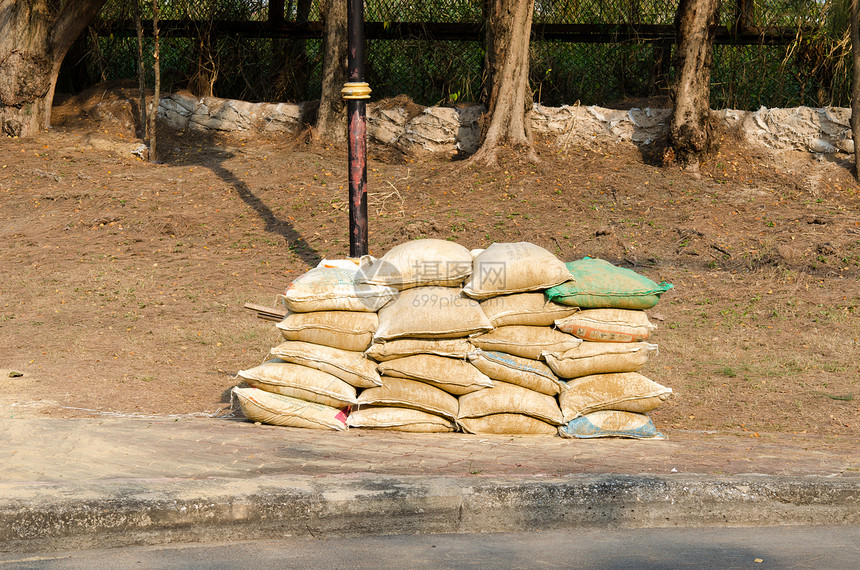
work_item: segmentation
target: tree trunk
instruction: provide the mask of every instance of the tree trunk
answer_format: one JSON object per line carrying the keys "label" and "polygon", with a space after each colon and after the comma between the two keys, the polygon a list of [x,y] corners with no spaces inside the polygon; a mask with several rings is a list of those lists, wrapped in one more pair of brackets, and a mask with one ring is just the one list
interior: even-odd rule
{"label": "tree trunk", "polygon": [[677,9],[675,23],[677,34],[676,80],[672,92],[674,108],[669,135],[670,150],[677,161],[684,165],[695,167],[713,142],[710,121],[711,112],[709,103],[711,70],[713,65],[713,45],[720,4],[720,0],[681,0]]}
{"label": "tree trunk", "polygon": [[344,142],[347,136],[346,105],[340,91],[347,79],[347,2],[343,0],[321,0],[320,9],[324,24],[324,51],[322,77],[322,89],[316,127],[318,135],[324,140],[335,142]]}
{"label": "tree trunk", "polygon": [[148,133],[149,139],[148,149],[149,153],[149,160],[157,163],[157,115],[160,98],[160,52],[158,23],[159,13],[159,7],[158,0],[152,0],[153,12],[153,56],[154,88],[152,108],[150,112]]}
{"label": "tree trunk", "polygon": [[66,53],[106,0],[67,0],[61,9],[55,13],[50,10],[47,0],[0,0],[0,128],[6,136],[29,136],[49,126],[52,102],[58,74]]}
{"label": "tree trunk", "polygon": [[860,17],[860,0],[850,0],[850,31],[852,50],[853,73],[851,99],[851,108],[852,112],[851,119],[852,136],[854,144],[855,166],[855,176],[860,182],[860,23],[857,22]]}
{"label": "tree trunk", "polygon": [[487,0],[489,5],[487,11],[486,66],[489,89],[485,89],[488,122],[485,126],[481,146],[471,159],[472,163],[497,165],[499,150],[505,146],[523,152],[533,161],[539,161],[532,144],[530,126],[525,116],[532,106],[532,98],[528,83],[529,67],[529,43],[534,7],[534,0]]}
{"label": "tree trunk", "polygon": [[147,131],[146,88],[143,46],[143,29],[141,19],[140,0],[131,0],[133,5],[134,22],[135,22],[138,49],[137,56],[137,67],[139,83],[140,128],[139,133],[139,137],[144,141],[148,140]]}

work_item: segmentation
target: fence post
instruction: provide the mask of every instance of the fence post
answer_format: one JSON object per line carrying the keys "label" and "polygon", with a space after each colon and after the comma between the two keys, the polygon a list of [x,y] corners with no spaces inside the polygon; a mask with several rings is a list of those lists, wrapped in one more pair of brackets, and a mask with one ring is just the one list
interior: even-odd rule
{"label": "fence post", "polygon": [[365,100],[370,98],[371,89],[365,81],[364,28],[363,0],[347,0],[348,80],[342,90],[342,95],[347,101],[348,127],[349,214],[350,220],[350,257],[359,257],[368,253],[367,191],[366,186],[367,175],[366,158],[367,141],[366,132],[366,113]]}

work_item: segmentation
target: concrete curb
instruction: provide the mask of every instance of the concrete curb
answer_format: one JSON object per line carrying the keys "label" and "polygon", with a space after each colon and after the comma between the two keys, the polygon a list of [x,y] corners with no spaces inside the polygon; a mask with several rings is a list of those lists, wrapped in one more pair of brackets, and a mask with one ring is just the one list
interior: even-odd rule
{"label": "concrete curb", "polygon": [[46,483],[0,484],[0,551],[13,552],[80,549],[191,542],[243,540],[296,536],[325,537],[394,534],[519,531],[540,529],[669,527],[860,524],[860,478],[790,477],[751,475],[720,477],[685,475],[573,475],[561,478],[407,477],[364,475],[309,477],[284,476],[244,479],[96,481],[77,485]]}

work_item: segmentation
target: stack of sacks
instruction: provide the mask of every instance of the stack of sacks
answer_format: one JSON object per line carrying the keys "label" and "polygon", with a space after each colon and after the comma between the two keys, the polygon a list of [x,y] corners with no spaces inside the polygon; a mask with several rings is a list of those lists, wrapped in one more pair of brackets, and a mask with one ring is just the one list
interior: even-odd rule
{"label": "stack of sacks", "polygon": [[548,251],[532,243],[495,243],[475,256],[472,275],[464,288],[466,295],[481,301],[481,308],[494,329],[490,332],[472,337],[470,341],[478,350],[468,357],[474,366],[493,380],[492,388],[460,396],[458,421],[466,432],[488,434],[555,434],[564,420],[556,398],[565,386],[541,359],[544,352],[561,353],[576,347],[582,342],[572,335],[551,328],[555,320],[574,314],[578,309],[546,301],[542,291],[569,280],[571,276],[564,264]]}
{"label": "stack of sacks", "polygon": [[379,311],[379,324],[366,355],[377,361],[382,385],[362,391],[358,398],[359,407],[347,419],[348,426],[422,432],[443,432],[457,430],[458,397],[491,387],[493,382],[465,359],[473,349],[466,337],[492,328],[477,302],[464,296],[461,286],[472,270],[472,255],[463,246],[444,240],[426,239],[400,244],[378,260],[362,259],[362,276],[357,280],[363,284],[395,288],[400,291],[396,299]]}
{"label": "stack of sacks", "polygon": [[246,417],[254,421],[286,426],[346,429],[347,408],[357,403],[357,389],[381,386],[381,381],[374,364],[362,354],[370,345],[378,324],[377,310],[397,295],[397,290],[386,286],[356,284],[355,277],[360,267],[351,261],[324,262],[295,280],[288,288],[282,299],[289,312],[278,326],[285,341],[271,350],[271,359],[259,366],[238,373],[250,387],[234,389]]}
{"label": "stack of sacks", "polygon": [[558,396],[565,424],[558,432],[564,437],[584,438],[614,436],[641,438],[662,438],[647,414],[668,398],[672,390],[649,379],[637,372],[657,350],[657,345],[646,342],[656,327],[650,323],[644,310],[655,306],[662,293],[671,288],[671,284],[658,284],[630,270],[617,267],[603,260],[586,258],[566,265],[574,279],[545,292],[551,302],[580,307],[581,311],[555,321],[557,328],[585,341],[579,346],[563,353],[548,351],[543,355],[552,372],[567,380],[567,388]]}
{"label": "stack of sacks", "polygon": [[661,437],[647,415],[672,392],[637,372],[658,349],[647,341],[654,328],[645,314],[672,285],[660,284],[604,261],[588,258],[565,265],[547,250],[530,243],[499,243],[473,253],[450,241],[427,239],[400,244],[378,260],[367,255],[359,261],[325,261],[293,282],[282,299],[290,312],[278,326],[286,341],[271,350],[271,360],[239,374],[250,387],[235,390],[248,419],[282,425],[339,429],[355,427],[421,432],[449,432],[459,429],[478,434],[560,434],[565,437]]}

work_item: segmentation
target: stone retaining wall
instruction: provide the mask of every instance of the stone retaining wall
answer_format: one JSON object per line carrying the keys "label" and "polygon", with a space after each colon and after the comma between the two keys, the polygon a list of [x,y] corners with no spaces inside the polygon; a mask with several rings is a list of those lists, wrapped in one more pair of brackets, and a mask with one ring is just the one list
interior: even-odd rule
{"label": "stone retaining wall", "polygon": [[[772,149],[794,149],[818,153],[853,152],[854,147],[849,122],[851,109],[834,107],[770,109],[764,107],[756,111],[718,110],[718,117],[726,126],[740,128],[749,143]],[[595,106],[564,106],[557,108],[536,104],[530,114],[533,132],[557,141],[560,146],[626,142],[645,147],[666,136],[671,113],[669,109],[636,108],[628,110],[609,109]],[[425,152],[454,154],[458,152],[473,153],[479,146],[482,106],[452,107],[426,107],[419,115],[410,117],[405,108],[369,103],[368,108],[368,137],[377,142],[391,145],[407,153]],[[186,93],[177,93],[161,98],[158,111],[159,119],[174,128],[222,132],[252,131],[265,132],[291,132],[300,129],[311,107],[310,103],[253,103],[209,97],[198,99]]]}

